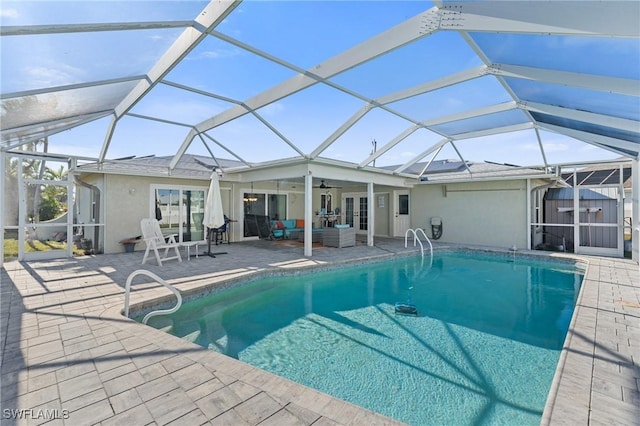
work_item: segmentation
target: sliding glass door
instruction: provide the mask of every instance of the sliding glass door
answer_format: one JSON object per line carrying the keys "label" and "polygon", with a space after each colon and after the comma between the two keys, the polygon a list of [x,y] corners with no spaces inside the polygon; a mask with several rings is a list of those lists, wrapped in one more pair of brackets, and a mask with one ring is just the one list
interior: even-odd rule
{"label": "sliding glass door", "polygon": [[203,225],[205,196],[205,190],[201,189],[156,187],[154,191],[153,210],[153,214],[159,222],[164,235],[177,234],[180,241],[199,241],[205,238]]}
{"label": "sliding glass door", "polygon": [[[267,216],[271,220],[283,220],[287,218],[287,194],[271,194],[248,192],[243,194],[243,202],[245,218],[256,215],[261,216]],[[260,236],[255,226],[248,226],[245,219],[244,237],[253,237]]]}

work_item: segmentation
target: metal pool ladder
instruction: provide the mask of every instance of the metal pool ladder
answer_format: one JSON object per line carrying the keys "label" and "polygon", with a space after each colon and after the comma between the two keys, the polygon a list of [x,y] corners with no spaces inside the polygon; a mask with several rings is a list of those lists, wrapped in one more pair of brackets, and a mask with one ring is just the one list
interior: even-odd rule
{"label": "metal pool ladder", "polygon": [[130,274],[126,281],[125,292],[125,316],[129,318],[129,308],[130,290],[132,279],[138,275],[145,275],[153,279],[157,282],[168,288],[177,298],[177,303],[172,309],[162,309],[150,312],[143,318],[142,323],[146,324],[149,319],[154,316],[171,314],[177,311],[182,306],[182,298],[180,292],[164,280],[155,274],[149,271],[140,269],[135,271]]}
{"label": "metal pool ladder", "polygon": [[424,247],[418,235],[420,232],[429,245],[431,258],[433,255],[433,248],[432,244],[430,240],[426,235],[423,229],[420,228],[412,229],[411,228],[406,231],[405,236],[405,248],[407,248],[407,242],[409,234],[413,234],[413,243],[415,248],[416,242],[420,244],[421,249],[421,253],[424,258]]}

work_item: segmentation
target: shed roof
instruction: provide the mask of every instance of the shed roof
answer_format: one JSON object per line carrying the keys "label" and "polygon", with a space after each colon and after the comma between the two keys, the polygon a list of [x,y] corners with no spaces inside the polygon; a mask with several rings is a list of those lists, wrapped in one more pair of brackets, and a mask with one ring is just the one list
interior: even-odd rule
{"label": "shed roof", "polygon": [[[547,192],[545,196],[545,200],[573,200],[573,188],[550,188]],[[584,188],[580,190],[580,200],[609,200],[616,201],[616,199],[608,196],[605,193],[590,189]]]}

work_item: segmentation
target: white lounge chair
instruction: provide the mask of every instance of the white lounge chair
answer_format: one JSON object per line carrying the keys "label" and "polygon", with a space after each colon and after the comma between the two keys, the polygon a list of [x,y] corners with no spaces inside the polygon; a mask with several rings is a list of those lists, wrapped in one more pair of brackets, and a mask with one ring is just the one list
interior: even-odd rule
{"label": "white lounge chair", "polygon": [[[153,250],[159,266],[162,266],[162,261],[177,259],[182,262],[181,256],[179,251],[180,243],[176,242],[175,238],[177,234],[163,235],[159,223],[157,219],[151,218],[145,218],[141,220],[142,235],[146,245],[146,250],[141,264],[145,264],[150,251]],[[168,256],[171,249],[175,250],[175,256]],[[161,257],[158,250],[161,250],[164,249],[164,255]]]}

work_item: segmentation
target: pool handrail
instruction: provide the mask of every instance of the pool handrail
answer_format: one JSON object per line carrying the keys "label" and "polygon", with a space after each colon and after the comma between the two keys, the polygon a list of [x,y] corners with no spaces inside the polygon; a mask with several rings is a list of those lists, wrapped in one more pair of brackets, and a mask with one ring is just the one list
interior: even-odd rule
{"label": "pool handrail", "polygon": [[430,240],[426,235],[426,234],[422,228],[418,228],[414,229],[410,228],[405,232],[405,248],[407,248],[407,242],[409,234],[412,233],[414,237],[414,248],[416,245],[416,241],[420,244],[422,256],[424,256],[424,247],[418,235],[418,231],[420,231],[429,245],[430,251],[430,255],[433,256],[433,246]]}
{"label": "pool handrail", "polygon": [[126,280],[125,291],[125,316],[129,318],[129,303],[132,279],[139,275],[145,275],[153,279],[157,282],[168,288],[177,298],[177,303],[172,309],[161,309],[150,312],[143,318],[142,323],[146,324],[149,319],[154,316],[171,314],[177,311],[182,306],[182,298],[180,293],[177,289],[155,274],[147,270],[139,269],[131,273]]}

